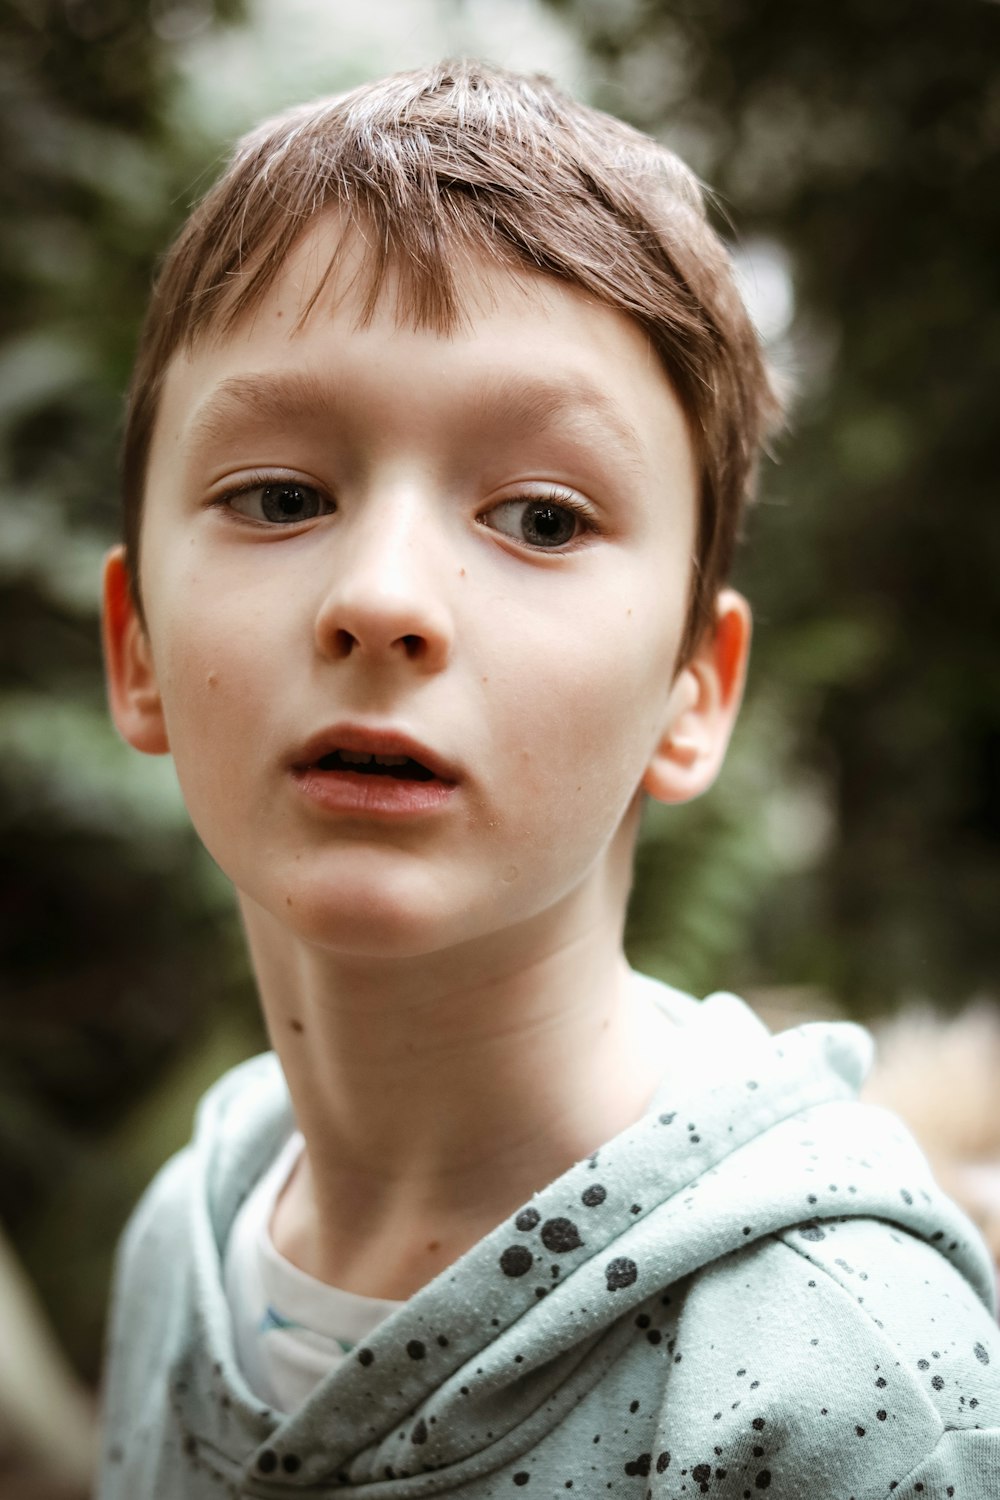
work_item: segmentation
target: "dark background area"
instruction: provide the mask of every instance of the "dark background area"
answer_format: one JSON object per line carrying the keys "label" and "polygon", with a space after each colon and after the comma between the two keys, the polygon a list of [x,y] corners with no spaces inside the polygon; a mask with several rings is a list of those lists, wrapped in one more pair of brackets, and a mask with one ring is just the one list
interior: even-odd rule
{"label": "dark background area", "polygon": [[[775,993],[868,1019],[925,995],[947,1010],[997,988],[1000,691],[997,395],[1000,378],[1000,6],[985,0],[812,6],[785,0],[638,3],[634,0],[565,0],[546,11],[581,43],[587,97],[674,145],[713,187],[719,221],[762,285],[775,277],[792,315],[775,323],[773,355],[799,389],[791,424],[766,472],[737,576],[757,615],[754,662],[743,722],[721,784],[699,805],[652,812],[642,844],[628,946],[636,963],[684,987]],[[222,141],[178,106],[178,75],[191,36],[235,37],[245,15],[239,4],[79,0],[7,0],[0,8],[0,445],[0,1223],[25,1262],[75,1367],[90,1381],[97,1373],[111,1250],[128,1209],[159,1162],[188,1134],[193,1099],[224,1066],[264,1044],[229,890],[186,826],[169,770],[118,745],[105,712],[96,613],[99,555],[117,533],[116,446],[124,385],[155,258],[216,166]],[[412,63],[406,52],[344,56],[331,3],[330,90]]]}

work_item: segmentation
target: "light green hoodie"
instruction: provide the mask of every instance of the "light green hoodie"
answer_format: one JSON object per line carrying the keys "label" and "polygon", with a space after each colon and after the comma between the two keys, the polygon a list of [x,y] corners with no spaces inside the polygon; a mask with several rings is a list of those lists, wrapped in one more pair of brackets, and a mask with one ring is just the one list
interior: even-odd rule
{"label": "light green hoodie", "polygon": [[203,1100],[193,1144],[164,1168],[135,1213],[121,1248],[110,1340],[101,1500],[214,1500],[223,1496],[322,1496],[360,1492],[374,1500],[447,1494],[477,1500],[566,1495],[636,1500],[745,1500],[767,1490],[772,1500],[998,1499],[1000,1495],[1000,1348],[991,1264],[973,1225],[939,1190],[913,1141],[895,1117],[854,1097],[872,1056],[869,1035],[852,1024],[808,1024],[773,1038],[740,1000],[723,994],[699,1003],[657,985],[658,1001],[683,1028],[683,1066],[671,1072],[644,1118],[552,1183],[407,1302],[288,1416],[265,1407],[251,1394],[236,1365],[221,1266],[235,1212],[294,1127],[287,1090],[273,1054],[232,1070]]}

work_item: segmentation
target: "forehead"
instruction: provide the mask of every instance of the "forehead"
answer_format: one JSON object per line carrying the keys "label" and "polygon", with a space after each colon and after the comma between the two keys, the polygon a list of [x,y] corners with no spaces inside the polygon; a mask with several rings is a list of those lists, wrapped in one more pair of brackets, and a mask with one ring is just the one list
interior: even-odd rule
{"label": "forehead", "polygon": [[456,269],[457,315],[451,326],[417,322],[408,295],[410,280],[389,264],[373,298],[368,230],[359,226],[345,229],[335,213],[325,212],[308,227],[277,272],[261,301],[226,331],[207,334],[174,357],[166,373],[152,453],[165,437],[188,448],[221,438],[235,426],[343,416],[348,405],[364,409],[371,422],[383,417],[431,434],[437,419],[461,412],[463,430],[500,428],[525,434],[551,427],[587,432],[614,447],[622,463],[643,471],[661,470],[665,459],[696,488],[695,465],[687,422],[670,381],[644,330],[630,317],[554,277],[493,263],[472,254]]}

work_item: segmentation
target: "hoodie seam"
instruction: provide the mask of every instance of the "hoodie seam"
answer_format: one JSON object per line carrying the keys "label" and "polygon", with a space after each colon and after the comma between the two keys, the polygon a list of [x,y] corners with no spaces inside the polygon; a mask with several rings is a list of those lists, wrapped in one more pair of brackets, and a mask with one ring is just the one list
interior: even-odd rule
{"label": "hoodie seam", "polygon": [[934,1458],[947,1434],[952,1431],[961,1433],[979,1429],[957,1428],[944,1426],[933,1445],[901,1479],[895,1482],[895,1486],[884,1492],[882,1500],[890,1500],[896,1491],[909,1484],[918,1477],[921,1470],[925,1468],[928,1462]]}
{"label": "hoodie seam", "polygon": [[[887,1359],[896,1360],[898,1352],[892,1348],[871,1312],[857,1301],[839,1279],[826,1265],[813,1259],[808,1253],[788,1241],[784,1236],[789,1232],[787,1228],[773,1237],[788,1250],[803,1259],[817,1271],[822,1271],[827,1279],[847,1301],[855,1314],[860,1313],[874,1336],[887,1351]],[[933,1446],[924,1453],[908,1472],[911,1473],[931,1457],[941,1441],[947,1429],[940,1412],[907,1370],[906,1376],[910,1389],[916,1393],[919,1399],[938,1427]]]}

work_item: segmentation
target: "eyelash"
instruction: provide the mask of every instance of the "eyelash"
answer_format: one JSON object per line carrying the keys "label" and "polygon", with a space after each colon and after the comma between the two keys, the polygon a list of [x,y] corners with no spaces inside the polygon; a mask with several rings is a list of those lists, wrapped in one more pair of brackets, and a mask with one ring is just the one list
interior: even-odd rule
{"label": "eyelash", "polygon": [[[299,488],[310,491],[317,495],[321,501],[336,509],[336,502],[320,486],[287,476],[264,472],[251,474],[237,486],[229,489],[212,498],[209,503],[211,508],[224,508],[240,498],[264,489],[285,486],[289,488]],[[255,521],[253,517],[242,516],[241,518],[264,529],[274,529],[278,523]]]}
{"label": "eyelash", "polygon": [[[572,514],[579,525],[579,532],[567,542],[556,547],[547,548],[514,538],[496,528],[489,528],[531,551],[561,553],[579,543],[583,536],[599,530],[591,508],[572,493],[555,485],[538,491],[511,495],[494,502],[476,517],[477,522],[486,526],[485,517],[501,507],[517,504],[551,506]],[[318,486],[272,473],[260,472],[249,475],[242,483],[215,496],[210,502],[211,508],[225,508],[243,496],[268,488],[285,485],[311,491],[319,497],[320,501],[333,507],[329,514],[336,510],[336,501]],[[263,521],[234,512],[250,524],[268,530],[280,529],[282,523]],[[299,523],[294,522],[287,523],[289,527]]]}
{"label": "eyelash", "polygon": [[599,530],[591,508],[573,494],[556,486],[551,486],[540,491],[515,494],[494,502],[476,518],[481,524],[486,525],[485,517],[504,506],[529,505],[550,506],[571,514],[579,525],[579,530],[572,538],[559,546],[547,548],[512,537],[496,528],[490,528],[534,553],[551,552],[557,555],[578,545],[585,535],[595,533]]}

